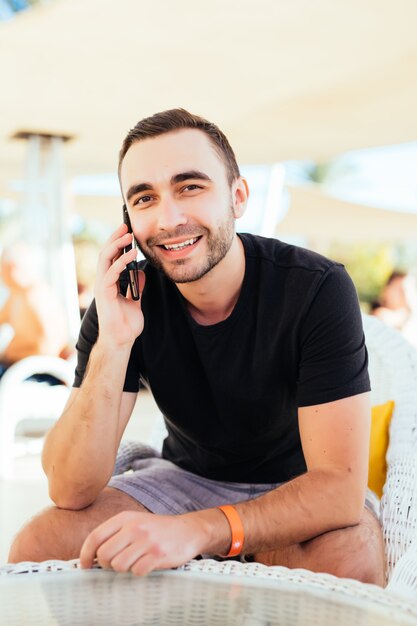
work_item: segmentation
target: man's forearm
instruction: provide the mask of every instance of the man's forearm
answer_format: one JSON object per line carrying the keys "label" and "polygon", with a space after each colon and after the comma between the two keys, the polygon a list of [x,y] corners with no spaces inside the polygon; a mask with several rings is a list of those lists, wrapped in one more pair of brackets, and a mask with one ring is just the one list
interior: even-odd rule
{"label": "man's forearm", "polygon": [[[348,473],[315,470],[307,473],[256,499],[234,505],[240,515],[245,533],[243,552],[247,554],[263,552],[308,540],[325,532],[358,524],[362,510],[364,490],[359,481],[354,482]],[[201,517],[201,523],[205,526],[207,539],[206,553],[227,555],[231,539],[230,527],[223,512],[210,509],[195,514]]]}
{"label": "man's forearm", "polygon": [[119,349],[103,344],[99,340],[91,353],[86,376],[76,396],[47,436],[42,458],[43,467],[48,477],[50,494],[56,504],[64,508],[82,508],[91,503],[110,478],[122,433],[119,416],[124,379],[130,352],[128,348]]}

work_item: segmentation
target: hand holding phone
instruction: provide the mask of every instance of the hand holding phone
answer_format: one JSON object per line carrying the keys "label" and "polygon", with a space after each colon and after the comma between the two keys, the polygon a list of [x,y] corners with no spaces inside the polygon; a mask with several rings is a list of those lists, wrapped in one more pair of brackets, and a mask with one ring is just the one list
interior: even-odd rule
{"label": "hand holding phone", "polygon": [[[138,265],[136,260],[135,260],[128,263],[126,267],[128,274],[131,295],[132,299],[136,301],[140,299],[139,289],[138,274]],[[127,205],[123,205],[123,222],[128,226],[128,232],[133,234],[132,228],[129,216],[126,206]],[[130,244],[124,248],[124,253],[128,252],[133,248],[132,244]],[[133,242],[135,241],[133,236]]]}

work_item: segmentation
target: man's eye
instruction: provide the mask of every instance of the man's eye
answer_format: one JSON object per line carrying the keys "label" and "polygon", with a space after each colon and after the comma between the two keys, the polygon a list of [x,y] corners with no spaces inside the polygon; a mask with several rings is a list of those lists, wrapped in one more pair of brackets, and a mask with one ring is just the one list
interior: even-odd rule
{"label": "man's eye", "polygon": [[184,191],[192,191],[197,189],[201,189],[202,187],[198,185],[194,184],[191,184],[184,187]]}
{"label": "man's eye", "polygon": [[141,197],[136,200],[135,200],[133,204],[136,205],[145,203],[150,202],[152,198],[150,195],[146,195]]}

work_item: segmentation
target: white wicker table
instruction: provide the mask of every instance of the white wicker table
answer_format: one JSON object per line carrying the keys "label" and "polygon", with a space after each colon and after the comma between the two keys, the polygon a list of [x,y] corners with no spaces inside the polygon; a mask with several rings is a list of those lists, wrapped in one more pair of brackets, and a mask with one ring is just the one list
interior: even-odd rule
{"label": "white wicker table", "polygon": [[[293,579],[281,575],[280,570],[286,568],[268,568],[254,564],[252,568],[242,564],[230,562],[222,564],[206,560],[190,562],[183,570],[157,572],[143,578],[96,569],[83,571],[69,569],[70,563],[63,564],[63,571],[47,572],[48,567],[43,564],[36,573],[0,576],[0,623],[9,626],[72,626],[92,624],[125,626],[141,625],[186,626],[216,625],[221,626],[392,626],[417,624],[417,605],[401,598],[389,597],[378,587],[336,578],[334,588],[321,584],[317,577],[315,583],[304,570],[295,570]],[[360,593],[352,594],[351,585],[360,587]],[[59,569],[59,562],[52,563],[52,569]],[[28,566],[25,571],[33,571],[34,566]]]}

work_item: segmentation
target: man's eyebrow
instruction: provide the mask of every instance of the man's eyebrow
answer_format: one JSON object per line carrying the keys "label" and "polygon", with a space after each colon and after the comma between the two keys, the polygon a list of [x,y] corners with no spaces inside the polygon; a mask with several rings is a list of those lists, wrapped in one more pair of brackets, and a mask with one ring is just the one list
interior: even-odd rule
{"label": "man's eyebrow", "polygon": [[174,175],[171,179],[171,185],[186,181],[186,180],[195,179],[204,180],[210,182],[212,182],[209,176],[201,171],[195,170],[191,170]]}
{"label": "man's eyebrow", "polygon": [[[197,180],[204,180],[209,182],[213,182],[208,175],[198,170],[192,170],[184,172],[178,173],[171,177],[170,183],[173,185],[192,179]],[[135,195],[144,191],[153,191],[154,189],[153,184],[144,182],[132,185],[129,189],[126,196],[127,202]]]}
{"label": "man's eyebrow", "polygon": [[128,190],[127,195],[126,197],[128,202],[134,195],[135,195],[143,191],[148,191],[153,190],[153,187],[151,183],[139,183],[141,184],[136,184],[131,186]]}

